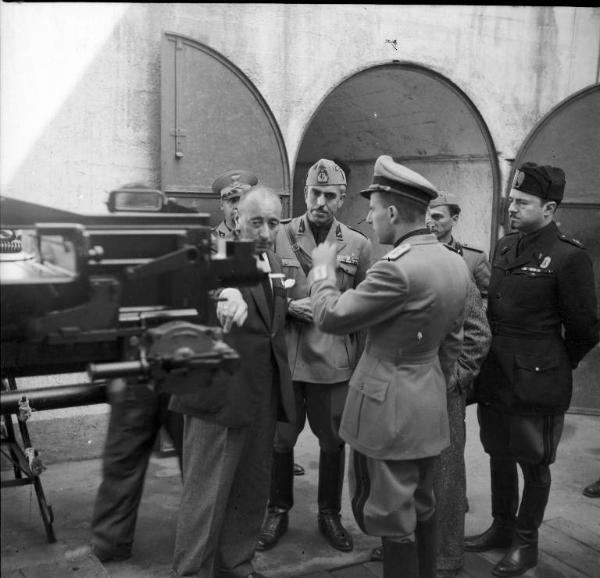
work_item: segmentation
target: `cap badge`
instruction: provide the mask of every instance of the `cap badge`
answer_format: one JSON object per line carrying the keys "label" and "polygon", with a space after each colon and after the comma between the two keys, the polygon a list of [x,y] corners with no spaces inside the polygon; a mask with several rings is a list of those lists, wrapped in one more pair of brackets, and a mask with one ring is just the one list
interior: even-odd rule
{"label": "cap badge", "polygon": [[550,256],[546,256],[543,260],[540,265],[540,268],[545,269],[549,266],[551,261],[551,257]]}
{"label": "cap badge", "polygon": [[321,184],[325,184],[328,183],[329,179],[328,174],[325,168],[324,167],[320,167],[317,176],[317,182]]}
{"label": "cap badge", "polygon": [[521,187],[525,178],[525,173],[522,171],[518,170],[515,176],[513,184],[513,188],[518,189]]}

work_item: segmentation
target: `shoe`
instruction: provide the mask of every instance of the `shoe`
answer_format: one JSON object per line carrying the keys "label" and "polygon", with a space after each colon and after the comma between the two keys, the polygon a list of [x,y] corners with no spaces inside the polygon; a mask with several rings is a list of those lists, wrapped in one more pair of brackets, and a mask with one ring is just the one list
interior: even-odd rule
{"label": "shoe", "polygon": [[536,566],[538,562],[538,551],[537,544],[521,543],[517,541],[511,547],[500,561],[496,564],[492,570],[494,576],[508,577],[519,576],[525,573],[527,570]]}
{"label": "shoe", "polygon": [[583,491],[583,495],[587,497],[594,498],[600,498],[600,479],[595,482],[587,486]]}
{"label": "shoe", "polygon": [[491,526],[484,532],[478,535],[467,537],[464,540],[464,547],[465,551],[476,552],[480,552],[500,548],[506,548],[511,546],[513,537],[513,529],[503,526],[495,520]]}
{"label": "shoe", "polygon": [[105,549],[94,543],[90,545],[90,553],[97,557],[101,563],[114,561],[115,562],[124,561],[130,559],[132,555],[130,546],[126,545],[119,545],[113,550]]}
{"label": "shoe", "polygon": [[305,474],[305,469],[301,466],[298,464],[294,463],[293,468],[293,469],[294,476],[300,476]]}
{"label": "shoe", "polygon": [[383,559],[383,546],[378,546],[380,547],[373,548],[371,552],[370,560],[373,561],[382,561]]}
{"label": "shoe", "polygon": [[348,552],[353,550],[353,541],[351,537],[344,528],[341,523],[339,514],[320,514],[318,518],[318,524],[320,532],[326,537],[332,547],[341,551]]}
{"label": "shoe", "polygon": [[289,523],[288,511],[279,512],[269,511],[266,519],[262,526],[261,531],[258,537],[256,549],[259,551],[265,551],[274,547],[283,535],[287,532]]}

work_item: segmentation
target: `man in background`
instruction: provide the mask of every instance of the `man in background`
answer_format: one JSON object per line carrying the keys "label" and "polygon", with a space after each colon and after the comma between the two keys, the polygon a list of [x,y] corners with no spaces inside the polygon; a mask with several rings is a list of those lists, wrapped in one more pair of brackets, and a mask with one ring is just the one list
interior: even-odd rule
{"label": "man in background", "polygon": [[452,236],[453,227],[458,223],[461,210],[456,195],[446,192],[441,192],[439,196],[431,201],[428,208],[426,222],[431,232],[435,234],[438,240],[463,257],[484,300],[487,298],[490,275],[490,264],[483,250],[459,241]]}
{"label": "man in background", "polygon": [[[519,576],[538,564],[538,529],[542,523],[551,488],[550,465],[554,462],[572,392],[572,372],[581,360],[598,342],[598,319],[592,260],[580,242],[562,233],[554,222],[555,213],[563,198],[565,186],[565,172],[557,167],[526,162],[517,169],[509,196],[508,214],[513,231],[499,241],[494,252],[487,314],[492,332],[491,349],[482,366],[477,385],[478,417],[483,448],[490,455],[492,524],[484,533],[465,539],[465,548],[474,552],[506,547],[506,553],[491,572],[497,576]],[[524,487],[520,503],[517,464],[523,473]]]}
{"label": "man in background", "polygon": [[357,334],[333,335],[323,333],[313,322],[307,278],[312,263],[311,252],[320,243],[329,241],[336,249],[336,282],[340,292],[356,287],[364,278],[371,261],[371,244],[367,237],[338,221],[336,215],[345,200],[346,177],[342,169],[330,159],[321,159],[308,169],[305,188],[306,213],[281,226],[276,238],[275,250],[282,260],[284,273],[296,283],[288,293],[289,301],[286,335],[296,403],[296,416],[293,424],[278,424],[274,446],[270,497],[266,519],[259,538],[258,550],[266,550],[275,546],[288,529],[289,513],[294,503],[293,480],[294,447],[307,419],[312,431],[318,438],[320,447],[318,491],[318,527],[332,547],[341,551],[352,551],[353,540],[341,523],[340,513],[345,464],[345,445],[338,432],[349,380],[358,358],[359,341]]}

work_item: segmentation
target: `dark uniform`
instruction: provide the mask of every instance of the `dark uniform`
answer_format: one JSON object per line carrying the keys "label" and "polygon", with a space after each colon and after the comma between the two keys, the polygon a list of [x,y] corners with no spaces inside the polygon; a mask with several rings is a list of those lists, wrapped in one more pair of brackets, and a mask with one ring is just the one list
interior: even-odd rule
{"label": "dark uniform", "polygon": [[[493,335],[490,353],[482,367],[478,382],[478,414],[482,444],[490,457],[493,525],[486,533],[466,540],[465,547],[471,551],[511,545],[511,549],[494,570],[494,574],[502,576],[518,575],[537,563],[537,530],[542,521],[550,490],[550,464],[554,462],[563,427],[564,415],[569,406],[572,393],[572,371],[598,341],[597,307],[591,259],[581,243],[560,232],[555,223],[551,221],[543,227],[527,234],[513,232],[500,240],[494,252],[488,302],[488,317]],[[564,173],[559,169],[526,163],[517,173],[513,189],[540,197],[543,203],[549,201],[560,202],[564,188]],[[524,491],[517,517],[518,493],[517,462],[523,471]]]}

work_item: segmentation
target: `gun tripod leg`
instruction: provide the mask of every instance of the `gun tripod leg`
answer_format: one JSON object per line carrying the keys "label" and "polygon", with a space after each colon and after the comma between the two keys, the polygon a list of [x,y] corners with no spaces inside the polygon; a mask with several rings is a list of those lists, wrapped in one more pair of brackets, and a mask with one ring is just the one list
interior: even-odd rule
{"label": "gun tripod leg", "polygon": [[[16,439],[12,418],[12,414],[5,414],[6,438],[2,440],[2,445],[7,445],[9,448],[9,456],[2,452],[12,462],[15,479],[12,483],[8,480],[2,483],[2,487],[18,485],[33,485],[38,503],[48,542],[52,543],[56,542],[56,538],[53,527],[54,516],[51,506],[47,503],[40,478],[32,472],[26,455],[23,449],[18,443]],[[31,447],[31,441],[26,423],[17,419],[22,440],[25,447]],[[14,378],[8,378],[8,389],[13,390],[17,389]],[[3,379],[2,389],[6,390],[5,384]]]}

